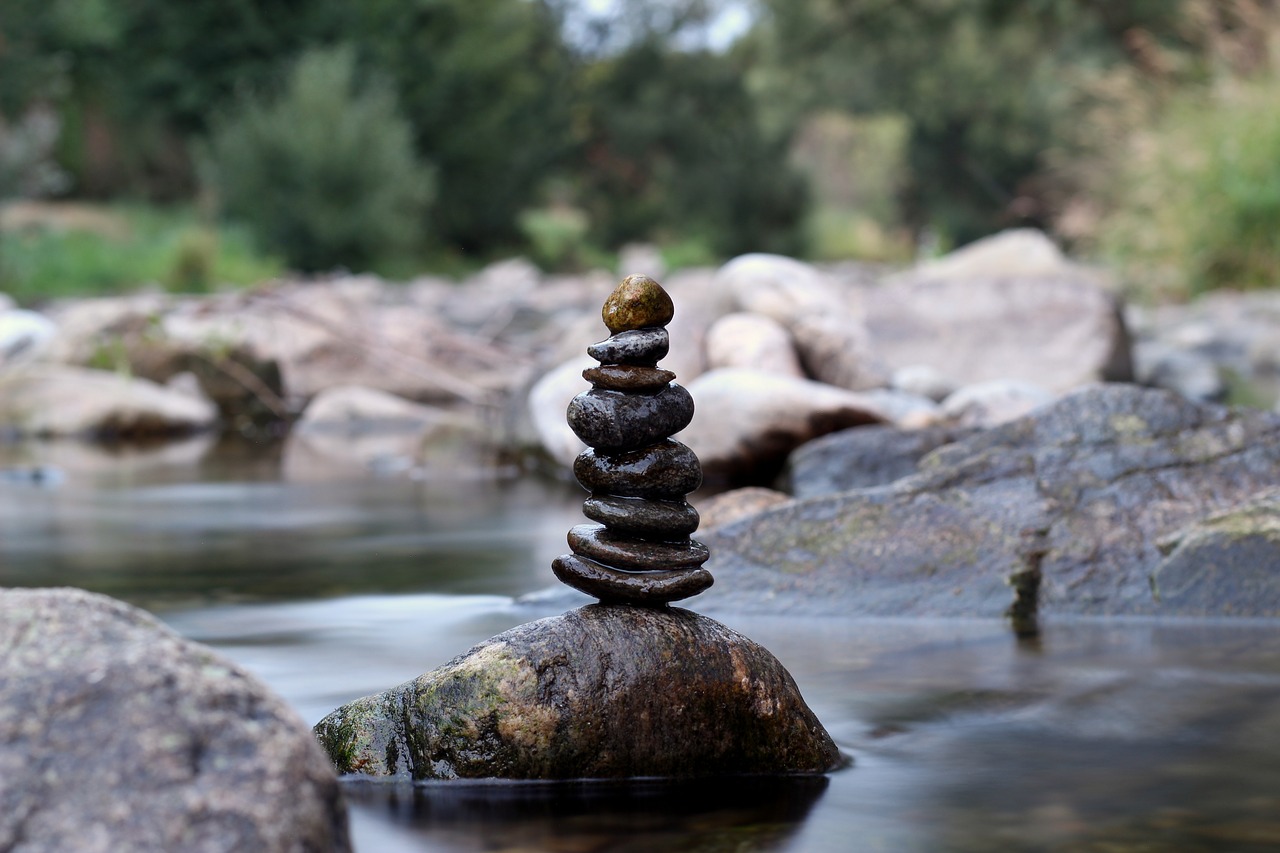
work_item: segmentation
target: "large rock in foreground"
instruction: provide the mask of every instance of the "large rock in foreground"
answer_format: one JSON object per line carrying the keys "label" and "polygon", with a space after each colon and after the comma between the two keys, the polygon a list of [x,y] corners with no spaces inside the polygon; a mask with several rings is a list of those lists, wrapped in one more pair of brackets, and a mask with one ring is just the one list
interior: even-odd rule
{"label": "large rock in foreground", "polygon": [[345,811],[335,776],[299,718],[255,680],[200,645],[182,639],[145,613],[111,599],[75,590],[0,590],[0,850],[161,851],[349,851]]}
{"label": "large rock in foreground", "polygon": [[315,732],[340,772],[435,778],[491,778],[546,779],[703,776],[741,774],[823,773],[840,764],[839,752],[781,664],[766,649],[711,619],[682,609],[592,605],[555,617],[522,625],[489,640],[443,666],[394,689],[344,705],[317,724]]}
{"label": "large rock in foreground", "polygon": [[[1205,517],[1241,505],[1280,482],[1280,414],[1194,403],[1169,392],[1119,385],[1088,386],[1023,418],[943,446],[919,460],[919,472],[890,485],[795,501],[703,534],[713,556],[708,566],[719,582],[699,599],[702,608],[844,614],[1000,616],[1014,599],[1009,580],[1031,573],[1040,578],[1037,605],[1041,614],[1178,614],[1272,616],[1278,611],[1274,585],[1243,549],[1275,540],[1271,527],[1236,543],[1232,564],[1212,565],[1222,539],[1183,535],[1184,544],[1165,561],[1170,539]],[[1205,531],[1222,533],[1228,525],[1221,521]]]}

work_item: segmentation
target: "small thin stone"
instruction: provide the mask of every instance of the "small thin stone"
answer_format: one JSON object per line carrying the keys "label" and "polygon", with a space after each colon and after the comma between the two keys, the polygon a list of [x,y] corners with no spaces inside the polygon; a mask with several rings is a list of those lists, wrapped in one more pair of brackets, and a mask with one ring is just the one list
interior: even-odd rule
{"label": "small thin stone", "polygon": [[586,349],[589,356],[605,365],[632,365],[653,367],[669,353],[669,334],[665,328],[647,328],[620,332],[603,341],[591,345]]}
{"label": "small thin stone", "polygon": [[652,542],[617,535],[598,524],[582,524],[572,527],[568,534],[568,544],[575,554],[615,568],[637,571],[644,570],[664,570],[699,567],[709,559],[709,552],[705,545],[695,540],[680,542]]}
{"label": "small thin stone", "polygon": [[657,282],[648,276],[636,274],[627,276],[607,298],[602,309],[602,319],[612,334],[624,331],[653,327],[665,327],[674,317],[674,306],[671,298]]}
{"label": "small thin stone", "polygon": [[608,567],[594,561],[573,555],[561,555],[553,561],[553,573],[564,583],[606,603],[622,603],[655,606],[690,597],[703,591],[713,584],[713,578],[706,569],[638,572],[629,572]]}
{"label": "small thin stone", "polygon": [[603,365],[595,368],[589,368],[583,371],[583,377],[597,388],[619,391],[650,391],[659,390],[674,380],[677,376],[674,372],[662,369],[633,365]]}
{"label": "small thin stone", "polygon": [[698,511],[684,500],[672,501],[650,500],[603,494],[593,495],[583,503],[583,511],[587,518],[605,525],[610,531],[653,541],[683,541],[699,527],[700,519]]}

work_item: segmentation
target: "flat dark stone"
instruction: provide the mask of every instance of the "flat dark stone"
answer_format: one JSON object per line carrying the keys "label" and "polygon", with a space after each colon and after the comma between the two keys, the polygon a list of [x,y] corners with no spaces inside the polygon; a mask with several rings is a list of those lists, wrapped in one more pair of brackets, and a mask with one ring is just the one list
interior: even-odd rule
{"label": "flat dark stone", "polygon": [[605,495],[594,495],[583,503],[583,511],[587,518],[605,525],[613,532],[653,540],[680,541],[698,529],[700,519],[697,510],[685,501],[660,501]]}
{"label": "flat dark stone", "polygon": [[661,389],[676,378],[676,373],[664,369],[634,365],[603,365],[599,367],[583,370],[583,377],[597,387],[617,391],[653,391]]}
{"label": "flat dark stone", "polygon": [[702,476],[697,457],[690,448],[673,438],[643,448],[615,453],[598,453],[590,447],[577,457],[574,464],[574,473],[580,484],[592,492],[619,496],[672,500],[682,499],[701,485]]}
{"label": "flat dark stone", "polygon": [[679,385],[672,384],[655,394],[644,394],[595,389],[580,393],[569,404],[567,415],[569,425],[582,441],[593,448],[607,450],[622,450],[642,447],[673,435],[688,426],[694,414],[694,403],[687,390]]}
{"label": "flat dark stone", "polygon": [[703,591],[713,584],[713,578],[707,570],[702,568],[644,572],[630,572],[611,568],[591,560],[572,555],[560,555],[552,563],[554,574],[566,584],[606,603],[623,603],[655,606],[690,597]]}
{"label": "flat dark stone", "polygon": [[590,345],[586,354],[605,365],[635,365],[652,367],[669,353],[669,335],[666,329],[656,327],[624,331],[613,335],[604,341]]}
{"label": "flat dark stone", "polygon": [[653,571],[699,567],[709,559],[709,552],[703,544],[694,540],[679,542],[656,542],[640,540],[618,535],[597,524],[583,524],[572,527],[568,533],[568,544],[575,554],[614,568],[637,571]]}

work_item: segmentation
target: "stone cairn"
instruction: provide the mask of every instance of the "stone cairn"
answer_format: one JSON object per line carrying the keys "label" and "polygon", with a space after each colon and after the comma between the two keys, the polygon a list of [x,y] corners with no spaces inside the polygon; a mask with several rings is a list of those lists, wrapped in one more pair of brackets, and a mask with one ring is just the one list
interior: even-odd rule
{"label": "stone cairn", "polygon": [[695,404],[686,389],[674,383],[675,374],[656,365],[669,352],[667,325],[675,314],[672,300],[657,282],[645,275],[626,277],[604,303],[602,315],[611,337],[586,349],[600,365],[582,373],[593,387],[572,399],[567,412],[568,424],[589,448],[575,459],[574,476],[592,494],[584,504],[584,515],[598,523],[578,525],[569,530],[568,541],[573,554],[556,557],[552,567],[559,580],[605,602],[656,606],[695,595],[712,585],[712,575],[701,566],[710,557],[707,547],[689,537],[698,527],[699,515],[684,498],[702,483],[701,467],[691,448],[669,437],[685,428],[692,419]]}

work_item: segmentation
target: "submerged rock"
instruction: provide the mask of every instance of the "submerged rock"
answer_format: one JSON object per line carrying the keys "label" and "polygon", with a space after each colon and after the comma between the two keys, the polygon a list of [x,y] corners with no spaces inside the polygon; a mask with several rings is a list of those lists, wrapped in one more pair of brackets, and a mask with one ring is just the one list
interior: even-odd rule
{"label": "submerged rock", "polygon": [[0,850],[152,851],[278,851],[350,851],[345,812],[335,774],[295,713],[250,676],[198,644],[182,639],[147,614],[105,597],[76,590],[0,590]]}
{"label": "submerged rock", "polygon": [[767,650],[714,620],[680,609],[593,605],[563,615],[522,625],[485,642],[443,666],[394,689],[347,704],[320,721],[314,730],[340,772],[425,779],[482,778],[556,779],[651,776],[680,777],[737,774],[824,773],[842,761],[837,748],[803,700],[790,675]]}
{"label": "submerged rock", "polygon": [[1280,414],[1193,403],[1173,393],[1124,385],[1101,385],[1084,388],[1025,417],[941,447],[919,461],[919,473],[890,485],[795,501],[704,534],[713,556],[709,566],[723,582],[700,598],[702,607],[841,614],[1000,616],[1014,599],[1009,584],[1030,572],[1039,573],[1037,607],[1042,614],[1157,614],[1199,608],[1196,612],[1227,615],[1264,610],[1247,584],[1213,586],[1218,598],[1198,595],[1194,607],[1177,604],[1169,594],[1173,572],[1159,545],[1192,522],[1243,503],[1280,480]]}

